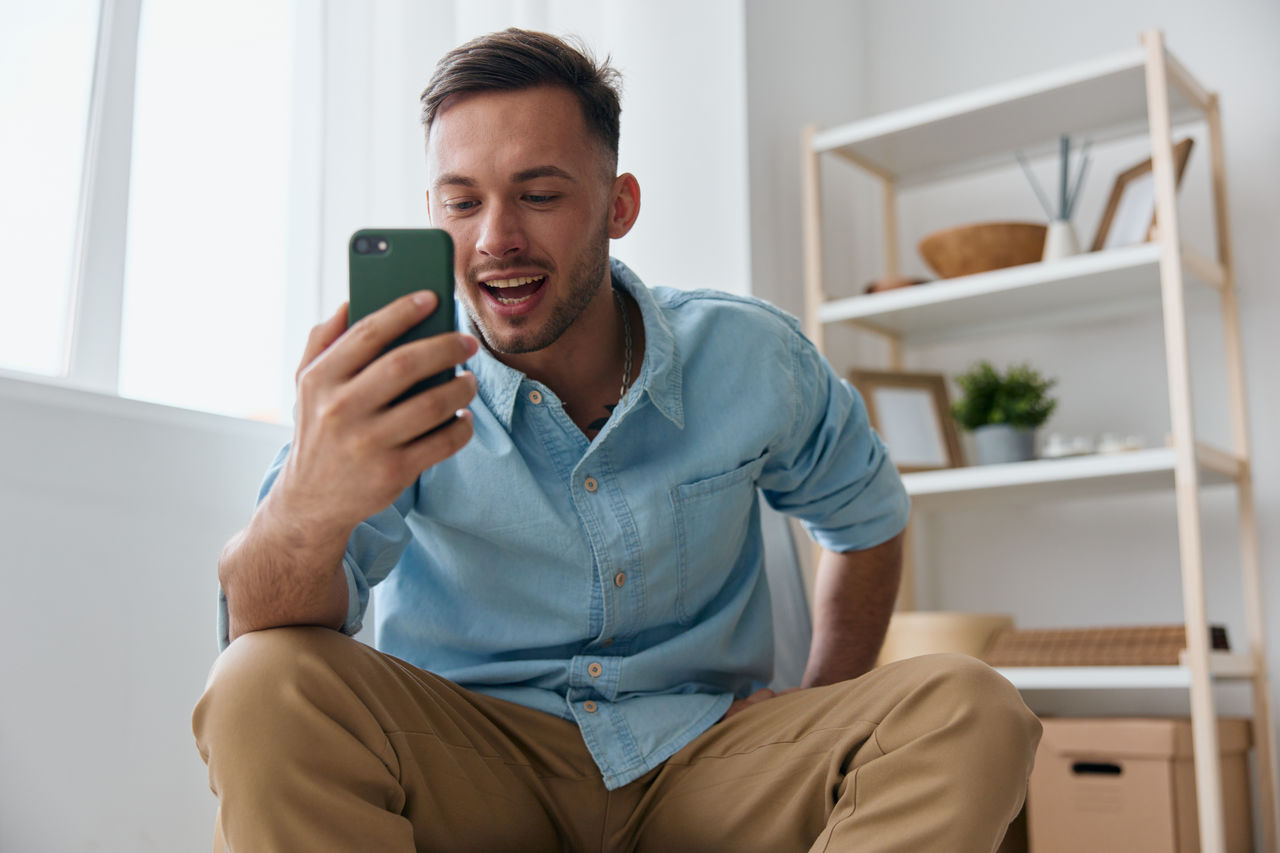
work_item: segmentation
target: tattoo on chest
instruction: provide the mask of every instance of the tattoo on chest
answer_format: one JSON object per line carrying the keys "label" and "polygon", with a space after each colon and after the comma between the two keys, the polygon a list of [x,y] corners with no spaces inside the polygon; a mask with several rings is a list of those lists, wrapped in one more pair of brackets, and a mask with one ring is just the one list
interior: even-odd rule
{"label": "tattoo on chest", "polygon": [[605,426],[609,418],[617,404],[605,404],[604,408],[610,413],[595,420],[588,424],[585,430],[592,432],[597,432]]}

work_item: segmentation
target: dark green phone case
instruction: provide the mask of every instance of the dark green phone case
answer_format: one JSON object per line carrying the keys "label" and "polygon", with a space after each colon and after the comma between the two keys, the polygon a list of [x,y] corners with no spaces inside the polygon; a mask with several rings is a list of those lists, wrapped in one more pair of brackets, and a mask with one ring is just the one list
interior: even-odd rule
{"label": "dark green phone case", "polygon": [[[419,290],[432,290],[439,296],[439,305],[427,318],[391,343],[388,350],[412,341],[455,329],[453,246],[451,238],[445,231],[436,229],[360,229],[349,240],[349,326],[400,297]],[[446,381],[455,375],[455,370],[448,370],[418,382],[392,403],[397,402]],[[373,250],[381,240],[387,242],[385,251],[356,252],[357,241],[364,239]]]}

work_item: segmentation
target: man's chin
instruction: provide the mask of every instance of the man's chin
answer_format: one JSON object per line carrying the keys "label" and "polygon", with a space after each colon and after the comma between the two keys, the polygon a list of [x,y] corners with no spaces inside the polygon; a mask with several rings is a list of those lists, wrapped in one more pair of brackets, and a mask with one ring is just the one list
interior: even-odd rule
{"label": "man's chin", "polygon": [[550,345],[556,339],[545,340],[546,334],[539,334],[538,330],[520,327],[530,325],[522,318],[499,318],[480,321],[473,314],[472,323],[477,330],[480,338],[488,350],[498,355],[519,355],[538,351]]}

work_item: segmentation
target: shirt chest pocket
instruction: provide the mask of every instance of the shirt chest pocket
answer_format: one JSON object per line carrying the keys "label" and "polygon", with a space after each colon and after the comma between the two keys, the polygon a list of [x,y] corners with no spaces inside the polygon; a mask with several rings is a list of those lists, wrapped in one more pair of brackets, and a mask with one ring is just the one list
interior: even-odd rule
{"label": "shirt chest pocket", "polygon": [[730,581],[735,571],[747,568],[740,565],[756,508],[756,480],[764,464],[763,456],[725,473],[675,487],[670,495],[674,513],[678,562],[678,581],[676,615],[681,624],[689,625]]}

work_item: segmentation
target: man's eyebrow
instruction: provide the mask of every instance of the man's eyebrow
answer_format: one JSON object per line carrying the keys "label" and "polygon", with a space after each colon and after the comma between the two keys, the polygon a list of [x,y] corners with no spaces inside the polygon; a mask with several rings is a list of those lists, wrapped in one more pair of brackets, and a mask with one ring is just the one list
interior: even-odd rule
{"label": "man's eyebrow", "polygon": [[547,177],[559,178],[571,181],[575,181],[574,177],[566,171],[554,165],[543,165],[520,171],[513,174],[511,179],[513,183],[521,183]]}
{"label": "man's eyebrow", "polygon": [[449,185],[453,186],[474,187],[477,185],[476,181],[472,178],[463,175],[459,173],[449,172],[439,176],[434,183],[436,187]]}

